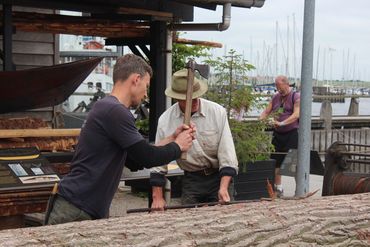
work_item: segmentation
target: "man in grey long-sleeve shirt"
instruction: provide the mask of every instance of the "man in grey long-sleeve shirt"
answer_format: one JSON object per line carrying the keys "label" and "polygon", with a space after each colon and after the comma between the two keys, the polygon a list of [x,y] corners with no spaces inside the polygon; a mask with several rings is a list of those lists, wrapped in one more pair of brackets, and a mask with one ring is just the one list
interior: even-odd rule
{"label": "man in grey long-sleeve shirt", "polygon": [[87,118],[82,129],[69,174],[63,177],[59,185],[55,201],[49,205],[50,216],[45,220],[47,224],[57,224],[75,221],[98,219],[109,217],[109,207],[116,191],[122,174],[123,167],[130,164],[125,162],[129,159],[131,164],[129,167],[135,169],[149,168],[158,165],[162,165],[180,157],[182,151],[188,150],[192,144],[194,129],[187,126],[180,126],[170,135],[159,142],[154,146],[149,144],[139,133],[135,125],[134,118],[130,111],[130,106],[137,106],[147,94],[147,90],[150,84],[150,78],[152,74],[152,70],[145,60],[133,54],[126,54],[125,56],[118,58],[114,67],[113,76],[114,86],[110,95],[95,103]]}
{"label": "man in grey long-sleeve shirt", "polygon": [[[197,133],[191,149],[187,153],[187,160],[178,159],[177,163],[184,172],[182,191],[182,204],[191,204],[205,202],[212,202],[216,201],[225,202],[230,201],[229,185],[232,183],[232,177],[236,175],[238,170],[238,164],[236,156],[235,149],[225,109],[221,106],[213,102],[200,98],[208,89],[206,82],[195,78],[193,88],[194,88],[192,106],[192,113],[191,120],[195,125],[197,129]],[[173,76],[172,85],[165,90],[166,95],[178,101],[162,114],[158,122],[156,141],[160,140],[164,137],[173,132],[176,127],[183,122],[185,107],[187,73],[187,69],[176,72]],[[165,205],[163,197],[163,187],[165,183],[165,175],[168,169],[167,166],[153,168],[151,171],[151,177],[150,181],[153,189],[153,201],[152,208],[163,209]]]}

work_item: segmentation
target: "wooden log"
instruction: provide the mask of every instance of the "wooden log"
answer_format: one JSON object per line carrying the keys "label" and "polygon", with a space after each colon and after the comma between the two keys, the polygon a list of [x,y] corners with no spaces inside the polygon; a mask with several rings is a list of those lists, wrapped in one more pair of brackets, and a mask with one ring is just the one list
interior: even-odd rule
{"label": "wooden log", "polygon": [[168,211],[161,213],[127,215],[123,217],[92,221],[75,222],[53,226],[8,230],[0,232],[1,246],[33,246],[37,245],[72,246],[319,246],[370,246],[370,193],[318,198],[311,198],[303,200],[280,200],[248,203],[224,206],[217,206],[191,209]]}
{"label": "wooden log", "polygon": [[221,43],[206,41],[192,40],[181,38],[176,38],[174,41],[174,43],[188,44],[193,45],[198,45],[205,46],[209,47],[222,48],[223,45]]}
{"label": "wooden log", "polygon": [[26,138],[21,142],[20,142],[9,141],[9,139],[0,139],[0,148],[16,148],[35,147],[39,149],[41,151],[53,151],[51,152],[60,151],[70,151],[74,150],[74,147],[77,143],[77,136],[73,137],[46,137],[38,138],[40,137],[30,138]]}
{"label": "wooden log", "polygon": [[[148,22],[130,22],[126,20],[121,20],[118,18],[99,18],[79,16],[71,16],[55,14],[32,13],[22,12],[13,12],[13,25],[15,26],[16,30],[28,32],[39,32],[44,33],[44,32],[57,34],[61,33],[65,34],[88,35],[106,37],[145,37],[149,36],[149,26]],[[165,18],[165,16],[160,16],[160,18]],[[0,17],[3,15],[0,11]],[[146,15],[150,15],[150,13],[146,13]],[[132,11],[129,10],[125,12]],[[1,24],[1,17],[0,22]]]}
{"label": "wooden log", "polygon": [[6,130],[0,130],[0,138],[18,138],[37,137],[72,137],[79,136],[80,132],[80,129],[10,129]]}
{"label": "wooden log", "polygon": [[23,117],[21,118],[0,118],[0,129],[31,129],[48,128],[48,126],[47,122],[42,120],[41,118]]}
{"label": "wooden log", "polygon": [[71,25],[65,26],[61,25],[41,24],[23,23],[21,24],[15,24],[15,26],[18,30],[26,32],[41,32],[57,34],[70,34],[79,35],[107,37],[114,38],[143,38],[149,36],[149,27],[139,28],[135,28],[129,29],[125,27],[118,25],[111,26],[97,25],[90,24],[86,27],[82,25]]}

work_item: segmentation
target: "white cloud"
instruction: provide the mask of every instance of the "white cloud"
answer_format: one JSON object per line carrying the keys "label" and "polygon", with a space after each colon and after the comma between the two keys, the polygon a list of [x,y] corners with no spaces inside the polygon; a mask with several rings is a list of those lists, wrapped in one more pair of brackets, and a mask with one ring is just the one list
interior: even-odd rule
{"label": "white cloud", "polygon": [[[370,65],[370,17],[369,13],[370,7],[370,0],[349,1],[341,0],[316,0],[315,23],[315,49],[314,76],[316,72],[316,59],[318,47],[320,46],[319,73],[319,78],[323,76],[323,59],[325,50],[326,70],[325,75],[326,79],[341,79],[343,75],[343,68],[345,69],[348,79],[355,79],[370,80],[370,72],[366,72]],[[223,32],[207,31],[201,32],[187,32],[185,38],[213,41],[223,43],[228,49],[232,48],[243,54],[257,66],[262,63],[262,53],[266,54],[268,49],[272,53],[270,57],[273,61],[267,61],[275,68],[273,51],[276,41],[276,22],[279,22],[279,35],[278,44],[279,60],[279,73],[285,73],[283,50],[286,55],[287,21],[289,15],[289,42],[290,64],[293,59],[293,15],[295,15],[296,27],[296,56],[300,58],[303,26],[304,0],[266,0],[265,5],[261,8],[246,9],[242,8],[232,8],[231,27]],[[195,22],[221,22],[222,8],[218,7],[217,12],[200,9],[195,9]],[[333,58],[331,63],[329,58],[329,47],[336,49],[330,54]],[[328,78],[331,64],[333,66],[332,78]],[[224,54],[224,49],[219,49],[215,55],[220,55]],[[353,61],[356,61],[355,72],[353,74]],[[291,65],[289,74],[293,75],[293,66]],[[252,41],[252,58],[250,58],[251,50],[251,39]],[[347,58],[348,49],[350,53],[350,59]],[[342,58],[345,52],[345,59]],[[271,72],[275,74],[275,69]]]}

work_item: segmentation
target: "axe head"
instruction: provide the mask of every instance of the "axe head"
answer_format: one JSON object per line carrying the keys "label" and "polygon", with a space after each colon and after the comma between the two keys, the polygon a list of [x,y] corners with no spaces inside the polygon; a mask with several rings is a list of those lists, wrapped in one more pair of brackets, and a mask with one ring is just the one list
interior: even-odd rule
{"label": "axe head", "polygon": [[198,64],[192,59],[190,59],[186,65],[186,68],[190,69],[194,72],[196,70],[198,71],[201,76],[207,79],[208,79],[209,75],[210,69],[209,65],[203,64]]}

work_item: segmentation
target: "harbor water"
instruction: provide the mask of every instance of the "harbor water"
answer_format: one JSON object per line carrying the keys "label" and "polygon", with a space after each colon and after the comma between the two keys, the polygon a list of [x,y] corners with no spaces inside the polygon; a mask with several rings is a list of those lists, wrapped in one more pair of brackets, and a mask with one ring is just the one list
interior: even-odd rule
{"label": "harbor water", "polygon": [[[333,115],[336,116],[340,116],[347,115],[348,113],[349,108],[351,99],[349,98],[345,98],[345,102],[343,103],[332,103],[332,107]],[[370,115],[370,98],[358,98],[359,104],[359,115]],[[312,105],[312,116],[320,116],[321,102],[313,102]],[[258,116],[261,114],[262,110],[251,110],[248,115],[251,116]]]}

